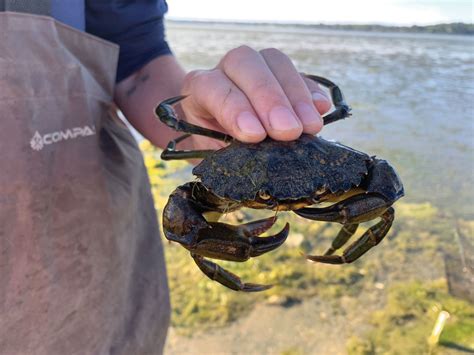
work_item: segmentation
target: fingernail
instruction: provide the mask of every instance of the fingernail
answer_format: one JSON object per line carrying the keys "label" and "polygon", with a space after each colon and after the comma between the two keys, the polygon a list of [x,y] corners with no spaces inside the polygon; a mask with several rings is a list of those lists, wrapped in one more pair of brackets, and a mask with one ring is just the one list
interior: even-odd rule
{"label": "fingernail", "polygon": [[261,124],[258,118],[250,112],[244,111],[238,115],[237,119],[237,123],[238,127],[243,134],[248,135],[256,136],[257,135],[261,135],[265,134],[265,130]]}
{"label": "fingernail", "polygon": [[270,112],[269,117],[269,121],[272,128],[277,131],[286,131],[295,129],[300,128],[300,124],[298,120],[291,111],[287,108],[283,106],[278,106],[273,108]]}
{"label": "fingernail", "polygon": [[310,105],[304,102],[299,103],[295,105],[295,110],[298,116],[302,122],[304,126],[315,126],[317,123],[318,127],[321,124],[322,120],[320,115],[317,111],[314,105]]}
{"label": "fingernail", "polygon": [[331,104],[331,102],[327,97],[322,94],[318,92],[314,92],[313,94],[312,92],[312,97],[313,101],[317,101]]}

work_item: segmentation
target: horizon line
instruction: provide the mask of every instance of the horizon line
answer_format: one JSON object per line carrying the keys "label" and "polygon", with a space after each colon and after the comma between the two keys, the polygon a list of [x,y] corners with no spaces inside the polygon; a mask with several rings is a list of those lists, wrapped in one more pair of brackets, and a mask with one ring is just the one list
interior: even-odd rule
{"label": "horizon line", "polygon": [[168,16],[165,18],[167,21],[182,22],[218,23],[231,24],[245,24],[268,25],[294,25],[313,26],[317,25],[324,26],[371,26],[394,27],[406,28],[417,27],[426,27],[444,25],[448,25],[459,24],[469,26],[474,26],[473,23],[459,21],[445,22],[435,22],[428,24],[418,25],[420,24],[401,24],[381,22],[366,22],[362,23],[354,22],[321,22],[293,21],[282,21],[274,20],[276,21],[260,20],[224,19],[187,18]]}

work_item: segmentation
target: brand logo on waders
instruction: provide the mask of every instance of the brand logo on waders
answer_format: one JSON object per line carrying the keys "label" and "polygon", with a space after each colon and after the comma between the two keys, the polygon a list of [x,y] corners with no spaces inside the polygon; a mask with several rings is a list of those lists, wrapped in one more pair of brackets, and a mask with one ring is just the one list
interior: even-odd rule
{"label": "brand logo on waders", "polygon": [[95,134],[95,126],[85,126],[83,127],[77,127],[70,129],[48,133],[41,135],[37,130],[31,139],[30,144],[31,148],[36,151],[43,149],[44,145],[47,145],[74,138],[90,136]]}

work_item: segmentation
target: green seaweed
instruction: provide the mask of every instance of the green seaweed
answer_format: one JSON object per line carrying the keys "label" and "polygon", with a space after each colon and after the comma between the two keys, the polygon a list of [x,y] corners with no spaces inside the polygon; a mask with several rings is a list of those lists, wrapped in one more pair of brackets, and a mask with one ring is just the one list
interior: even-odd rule
{"label": "green seaweed", "polygon": [[305,353],[302,349],[296,346],[292,347],[290,347],[280,352],[280,355],[304,355]]}
{"label": "green seaweed", "polygon": [[373,330],[368,334],[367,338],[373,345],[376,353],[393,354],[421,354],[428,353],[429,349],[427,340],[432,331],[434,325],[441,310],[447,311],[450,315],[440,339],[440,345],[453,345],[467,349],[474,349],[474,340],[472,336],[474,332],[474,305],[462,300],[456,299],[448,294],[445,279],[424,283],[416,281],[406,283],[399,283],[390,288],[388,292],[388,300],[386,306],[372,315]]}
{"label": "green seaweed", "polygon": [[354,335],[347,340],[346,344],[346,348],[348,355],[372,355],[376,352],[374,352],[374,347],[371,341],[367,339],[363,339]]}

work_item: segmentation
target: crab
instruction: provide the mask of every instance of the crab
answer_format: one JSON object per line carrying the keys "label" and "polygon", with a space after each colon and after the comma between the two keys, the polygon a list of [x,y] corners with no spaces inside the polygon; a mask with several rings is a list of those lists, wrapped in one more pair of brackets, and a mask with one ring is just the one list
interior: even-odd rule
{"label": "crab", "polygon": [[[339,223],[343,226],[324,255],[305,255],[311,261],[332,264],[352,263],[382,241],[391,227],[394,217],[393,203],[404,195],[403,185],[395,170],[388,162],[336,142],[326,140],[320,137],[304,134],[294,141],[276,141],[268,138],[259,143],[242,143],[223,133],[200,127],[179,119],[172,106],[186,97],[178,96],[162,101],[155,110],[157,117],[168,126],[185,134],[170,142],[160,157],[165,160],[198,158],[203,160],[192,170],[197,180],[178,187],[172,193],[163,211],[163,228],[166,239],[180,244],[189,251],[196,264],[206,276],[235,291],[253,292],[265,290],[273,286],[243,282],[239,277],[207,258],[241,262],[276,249],[284,243],[289,233],[289,223],[275,235],[264,237],[258,236],[272,227],[277,217],[272,217],[240,225],[234,225],[218,222],[221,215],[244,207],[277,211],[292,211],[305,219]],[[306,76],[329,89],[335,109],[322,117],[325,125],[350,116],[350,110],[339,87],[326,78],[312,75]],[[185,151],[176,149],[176,145],[193,134],[204,135],[230,144],[219,150],[203,150]],[[362,222],[372,221],[377,218],[381,219],[369,228],[339,255],[334,253],[346,244]],[[309,207],[323,203],[330,206]]]}

